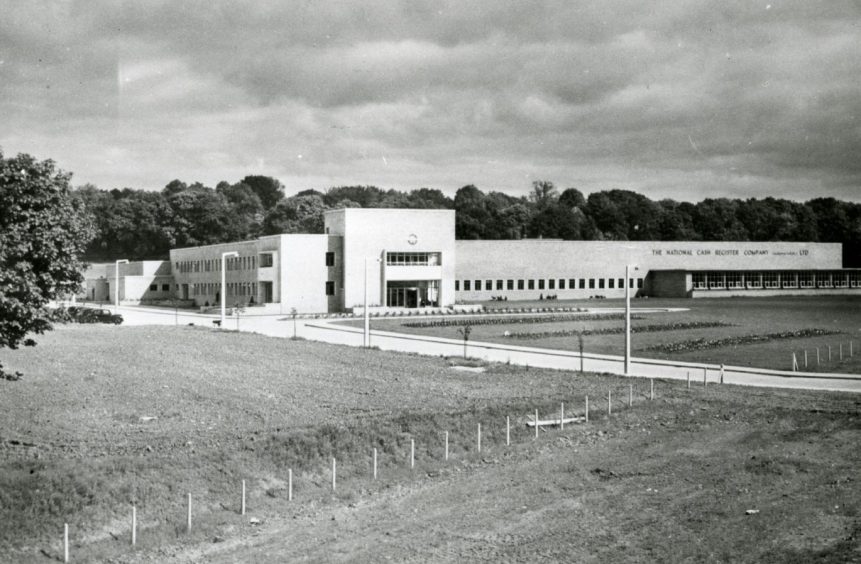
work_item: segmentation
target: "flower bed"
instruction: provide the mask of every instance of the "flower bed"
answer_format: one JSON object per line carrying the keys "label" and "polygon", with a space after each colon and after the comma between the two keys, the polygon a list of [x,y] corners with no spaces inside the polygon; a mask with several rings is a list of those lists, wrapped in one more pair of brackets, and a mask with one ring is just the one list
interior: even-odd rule
{"label": "flower bed", "polygon": [[767,342],[777,340],[823,336],[842,333],[840,331],[821,329],[803,329],[794,331],[756,335],[748,335],[716,339],[707,339],[703,338],[663,344],[648,347],[644,350],[650,351],[668,353],[684,352],[707,349]]}
{"label": "flower bed", "polygon": [[[584,329],[581,331],[571,329],[567,330],[548,331],[540,332],[506,332],[503,336],[507,338],[526,339],[538,339],[573,336],[580,334],[584,336],[593,335],[599,335],[620,334],[624,332],[624,327],[607,327],[609,328],[589,329]],[[696,329],[733,326],[732,324],[721,322],[690,322],[686,323],[656,324],[630,328],[632,333],[640,333]]]}
{"label": "flower bed", "polygon": [[[526,324],[575,321],[600,321],[624,319],[624,314],[620,313],[604,314],[574,314],[509,317],[473,317],[466,319],[461,318],[455,319],[435,320],[403,323],[401,326],[415,328],[450,327],[485,325]],[[641,319],[641,316],[632,316],[631,319]]]}

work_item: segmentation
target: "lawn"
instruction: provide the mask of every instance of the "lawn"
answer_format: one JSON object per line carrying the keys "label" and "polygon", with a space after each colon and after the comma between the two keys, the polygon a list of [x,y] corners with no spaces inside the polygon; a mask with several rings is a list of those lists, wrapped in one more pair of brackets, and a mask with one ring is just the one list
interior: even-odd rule
{"label": "lawn", "polygon": [[[539,559],[571,554],[575,560],[780,560],[797,553],[799,562],[821,553],[836,560],[857,550],[861,493],[855,481],[861,425],[857,395],[746,389],[727,386],[686,389],[684,383],[657,381],[657,400],[648,401],[646,381],[475,362],[483,372],[458,370],[459,361],[188,327],[65,326],[39,339],[39,347],[2,352],[5,366],[26,373],[23,381],[3,383],[0,405],[0,561],[42,562],[58,558],[63,522],[71,524],[73,561],[284,561],[301,555],[310,560],[329,560],[334,553],[348,560],[404,559],[406,549],[418,560]],[[551,418],[564,400],[567,413],[582,412],[585,395],[591,399],[590,423],[542,432],[538,441],[524,424],[534,409]],[[264,522],[255,528],[239,513],[239,483],[247,480],[250,514]],[[140,525],[138,550],[128,547],[130,503],[136,502]],[[194,495],[195,527],[185,533],[185,493]],[[379,449],[381,480],[369,480],[371,448]],[[293,468],[296,500],[286,502],[286,469]],[[333,455],[338,459],[338,490],[331,493],[329,470]],[[416,440],[416,470],[407,466],[411,439]],[[505,417],[512,420],[512,447],[505,447]],[[450,462],[443,461],[444,431],[450,432]],[[748,507],[763,510],[754,522],[743,514]],[[606,392],[613,393],[613,417],[607,416]],[[483,452],[477,453],[476,430],[481,423]],[[338,528],[348,511],[356,513],[349,526]],[[634,386],[634,407],[627,407],[629,384]],[[478,554],[473,538],[489,539]],[[463,502],[482,492],[465,513]]]}
{"label": "lawn", "polygon": [[[636,314],[633,321],[632,354],[642,357],[726,364],[788,370],[792,368],[792,352],[796,353],[800,368],[804,369],[804,350],[808,353],[807,371],[861,373],[861,297],[851,296],[674,300],[660,299],[632,299],[632,307],[663,307],[688,308],[685,312]],[[566,321],[546,323],[520,323],[514,315],[510,324],[473,325],[470,338],[479,341],[576,351],[580,348],[577,337],[569,334],[573,331],[618,329],[620,333],[584,336],[583,343],[585,353],[624,355],[623,320]],[[797,338],[773,338],[766,342],[690,350],[669,353],[651,350],[657,346],[669,343],[681,343],[695,339],[711,340],[758,335],[786,333],[805,329],[819,329],[835,334]],[[460,339],[457,327],[415,328],[407,325],[421,321],[418,317],[391,319],[374,319],[371,326],[376,329]],[[570,302],[488,302],[483,305],[490,309],[529,307],[624,307],[624,300],[593,300]],[[638,328],[648,325],[696,324],[709,323],[720,326],[669,331],[636,332]],[[563,336],[545,336],[541,339],[506,337],[505,332],[513,334],[524,332],[544,333],[565,332]],[[849,340],[853,340],[854,357],[849,356]],[[819,350],[819,365],[815,362],[817,346]],[[843,360],[839,359],[841,343],[843,347]],[[828,346],[832,355],[828,359]]]}

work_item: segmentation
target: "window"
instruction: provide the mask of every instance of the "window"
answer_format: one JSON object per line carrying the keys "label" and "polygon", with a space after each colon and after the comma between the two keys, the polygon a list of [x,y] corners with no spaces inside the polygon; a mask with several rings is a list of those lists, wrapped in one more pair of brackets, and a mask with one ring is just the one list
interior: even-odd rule
{"label": "window", "polygon": [[493,281],[491,280],[485,280],[485,290],[488,291],[492,291],[493,289]]}
{"label": "window", "polygon": [[539,279],[538,282],[538,289],[541,290],[545,289],[545,283],[544,279]]}
{"label": "window", "polygon": [[152,284],[149,286],[149,290],[152,291],[158,291],[158,285],[156,284]]}
{"label": "window", "polygon": [[624,288],[624,278],[619,278],[618,281],[618,285],[617,287],[621,289]]}
{"label": "window", "polygon": [[269,267],[273,266],[273,253],[260,253],[259,258],[260,268]]}
{"label": "window", "polygon": [[832,277],[830,272],[817,272],[816,275],[816,287],[832,287]]}
{"label": "window", "polygon": [[552,290],[555,289],[555,279],[549,279],[548,282],[548,289]]}
{"label": "window", "polygon": [[814,274],[811,272],[801,272],[798,276],[799,286],[802,288],[810,288],[814,287]]}
{"label": "window", "polygon": [[585,283],[586,283],[585,279],[579,279],[579,282],[578,287],[581,289],[585,289]]}
{"label": "window", "polygon": [[608,280],[608,287],[609,289],[613,289],[614,288],[615,280],[611,278],[609,279]]}
{"label": "window", "polygon": [[331,296],[335,295],[335,285],[334,281],[327,281],[325,284],[325,292],[327,296]]}
{"label": "window", "polygon": [[464,291],[470,291],[471,289],[471,281],[469,280],[464,280]]}
{"label": "window", "polygon": [[502,290],[504,289],[503,280],[502,281],[501,279],[496,281],[496,290]]}
{"label": "window", "polygon": [[455,280],[455,291],[459,291],[460,289],[460,282],[459,280]]}
{"label": "window", "polygon": [[559,289],[564,289],[566,288],[565,279],[560,279],[558,280],[559,284]]}
{"label": "window", "polygon": [[638,278],[637,281],[637,287],[638,289],[642,289],[643,287],[643,278]]}
{"label": "window", "polygon": [[525,288],[525,282],[523,279],[519,279],[517,282],[517,289],[520,290],[524,290]]}
{"label": "window", "polygon": [[707,288],[707,277],[705,273],[701,272],[693,272],[692,275],[692,284],[694,289],[703,289]]}
{"label": "window", "polygon": [[327,267],[331,267],[335,266],[335,253],[333,252],[326,252],[325,255],[325,264]]}
{"label": "window", "polygon": [[441,253],[437,252],[390,252],[386,254],[386,263],[390,266],[437,266],[441,264]]}
{"label": "window", "polygon": [[161,287],[161,291],[164,292],[169,292],[170,290],[170,284],[162,284]]}
{"label": "window", "polygon": [[514,281],[513,279],[509,279],[508,281],[507,279],[507,290],[513,290],[514,288]]}
{"label": "window", "polygon": [[604,289],[605,285],[605,280],[603,279],[598,279],[599,290],[600,289]]}
{"label": "window", "polygon": [[798,288],[797,273],[789,271],[785,271],[780,273],[781,284],[783,288]]}
{"label": "window", "polygon": [[[762,288],[763,284],[763,278],[768,274],[761,274],[756,272],[752,272],[744,275],[745,280],[746,284],[749,288]],[[729,283],[729,277],[728,279],[728,285]],[[741,287],[740,285],[735,287]]]}
{"label": "window", "polygon": [[530,279],[529,281],[528,279],[528,289],[530,290],[534,290],[535,288],[535,280]]}
{"label": "window", "polygon": [[855,288],[861,287],[861,271],[850,271],[849,274],[849,281],[850,287]]}
{"label": "window", "polygon": [[[727,272],[725,276],[726,284],[728,288],[740,288],[743,286],[742,281],[742,276],[740,272]],[[752,283],[754,280],[758,283],[758,274],[749,274]]]}
{"label": "window", "polygon": [[589,287],[590,289],[594,289],[595,287],[595,279],[589,279]]}
{"label": "window", "polygon": [[474,284],[475,291],[481,291],[482,285],[482,281],[480,280],[476,280],[475,279]]}
{"label": "window", "polygon": [[779,276],[777,272],[765,272],[763,275],[763,280],[765,288],[779,288]]}

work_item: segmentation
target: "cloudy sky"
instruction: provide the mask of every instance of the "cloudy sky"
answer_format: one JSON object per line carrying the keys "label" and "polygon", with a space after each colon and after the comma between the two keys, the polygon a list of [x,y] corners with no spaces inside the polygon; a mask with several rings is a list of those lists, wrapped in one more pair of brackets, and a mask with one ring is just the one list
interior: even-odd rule
{"label": "cloudy sky", "polygon": [[463,184],[523,195],[536,178],[588,192],[613,188],[637,189],[650,197],[697,201],[705,197],[784,197],[801,200],[823,195],[861,202],[861,5],[858,1],[824,0],[717,2],[460,0],[408,1],[129,1],[0,0],[0,146],[7,156],[22,152],[53,159],[75,175],[75,184],[158,189],[174,178],[210,184],[259,173],[280,178],[289,192],[348,184],[369,184],[405,190],[426,186],[452,193]]}

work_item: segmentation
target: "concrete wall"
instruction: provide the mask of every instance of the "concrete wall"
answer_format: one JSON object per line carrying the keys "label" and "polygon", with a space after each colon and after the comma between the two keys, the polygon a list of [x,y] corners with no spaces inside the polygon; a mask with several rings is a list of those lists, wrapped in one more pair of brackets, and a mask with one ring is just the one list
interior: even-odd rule
{"label": "concrete wall", "polygon": [[[453,305],[455,300],[454,283],[456,252],[454,233],[454,210],[366,209],[350,208],[325,212],[325,225],[328,233],[343,236],[343,249],[344,307],[348,309],[364,304],[364,287],[366,258],[368,262],[369,304],[374,305],[384,305],[386,301],[385,290],[386,280],[418,280],[419,269],[425,269],[420,275],[440,280],[440,306]],[[390,267],[385,264],[385,257],[388,252],[441,252],[440,266],[435,267]]]}
{"label": "concrete wall", "polygon": [[[119,298],[121,303],[145,303],[149,301],[168,299],[173,296],[175,288],[169,261],[135,261],[119,264]],[[89,288],[88,299],[113,303],[116,299],[117,269],[117,263],[109,263],[104,266],[105,278],[92,284]]]}
{"label": "concrete wall", "polygon": [[[587,298],[591,296],[624,297],[624,284],[620,289],[618,280],[625,277],[625,264],[636,264],[640,269],[630,277],[644,280],[651,270],[700,270],[839,269],[842,265],[841,244],[761,242],[626,242],[535,240],[512,241],[457,241],[457,280],[461,281],[458,298],[468,300],[488,300],[493,296],[504,295],[511,299],[535,299],[542,295],[556,295],[560,298]],[[507,280],[522,280],[536,280],[535,290],[507,290]],[[474,280],[493,280],[493,290],[474,291]],[[465,292],[462,281],[470,279],[473,289]],[[496,280],[503,280],[503,290],[496,290]],[[539,290],[537,280],[544,280],[545,288]],[[559,279],[565,280],[565,289],[559,289]],[[586,288],[579,288],[580,279],[586,280]],[[553,279],[555,288],[549,288],[549,279]],[[577,288],[569,288],[572,278]],[[594,288],[589,287],[589,280],[594,280]]]}
{"label": "concrete wall", "polygon": [[[300,313],[320,313],[334,311],[340,311],[343,298],[343,279],[342,240],[341,236],[297,234],[281,235],[281,301],[283,313],[289,313],[293,307]],[[326,266],[326,252],[334,252],[334,266]],[[334,282],[334,295],[326,296],[326,282]]]}

